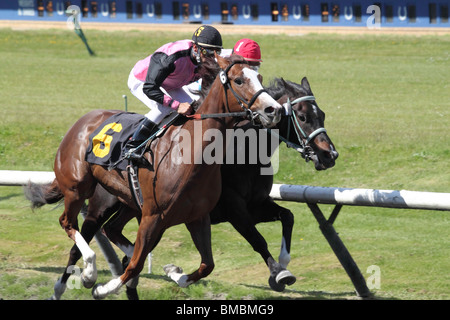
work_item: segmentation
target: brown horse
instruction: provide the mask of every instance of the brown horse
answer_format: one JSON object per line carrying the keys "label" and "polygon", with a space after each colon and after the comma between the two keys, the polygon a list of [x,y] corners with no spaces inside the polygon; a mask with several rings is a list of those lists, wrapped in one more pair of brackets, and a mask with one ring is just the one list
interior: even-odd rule
{"label": "brown horse", "polygon": [[[210,133],[212,137],[225,136],[225,130],[232,127],[234,119],[229,116],[189,121],[168,128],[163,136],[153,142],[151,146],[152,156],[147,151],[146,158],[153,164],[153,168],[139,168],[139,177],[143,198],[142,216],[136,239],[133,256],[123,275],[104,285],[97,285],[93,290],[93,296],[97,299],[118,291],[121,286],[139,274],[142,269],[147,255],[157,244],[167,228],[182,223],[186,224],[196,246],[201,254],[200,268],[185,278],[186,283],[193,283],[206,276],[213,270],[214,266],[212,255],[209,212],[214,208],[220,196],[221,190],[220,163],[205,164],[202,159],[203,152],[209,147],[222,154],[226,153],[225,139],[204,138],[203,133]],[[91,286],[96,282],[95,254],[78,231],[77,218],[84,201],[92,196],[98,183],[128,206],[136,208],[129,187],[127,176],[124,172],[88,163],[84,160],[90,134],[105,120],[119,111],[96,110],[87,114],[77,121],[65,136],[56,154],[54,169],[56,178],[47,191],[56,193],[64,197],[65,209],[59,220],[62,227],[81,251],[85,264],[83,277],[85,286]],[[222,70],[214,82],[208,95],[197,111],[202,114],[218,114],[240,112],[243,108],[266,127],[273,127],[279,120],[282,107],[263,89],[256,72],[250,69],[240,57],[236,56],[226,59],[216,56],[219,65]],[[181,157],[184,161],[173,161]]]}
{"label": "brown horse", "polygon": [[[240,164],[234,159],[233,163],[225,163],[222,167],[222,193],[219,202],[210,214],[212,224],[228,221],[250,243],[254,250],[260,253],[270,270],[269,284],[275,291],[282,291],[286,284],[292,284],[296,278],[286,269],[289,262],[290,246],[293,223],[293,214],[287,209],[276,204],[269,196],[273,180],[271,174],[261,175],[261,169],[268,166],[258,156],[256,164],[244,163]],[[270,142],[266,149],[272,151],[282,141],[302,152],[302,157],[313,161],[317,170],[322,170],[333,167],[338,155],[323,128],[325,116],[314,101],[313,94],[306,78],[299,84],[281,79],[274,79],[271,86],[266,88],[269,94],[280,103],[285,103],[287,113],[276,126],[279,131],[279,139]],[[86,220],[83,224],[81,233],[88,243],[105,221],[104,230],[110,240],[126,253],[126,257],[131,258],[133,251],[133,244],[123,236],[122,231],[126,223],[135,216],[140,221],[140,212],[120,204],[116,197],[108,193],[102,186],[98,184],[94,196],[90,199]],[[272,257],[262,236],[255,227],[257,223],[277,220],[282,222],[282,245],[278,264]],[[53,299],[59,299],[65,290],[65,285],[71,273],[66,269],[55,285]],[[127,283],[127,294],[130,299],[137,299],[137,277],[135,281]],[[74,265],[79,259],[81,255],[75,244],[70,253],[68,267]],[[175,281],[181,279],[180,268],[164,268]],[[250,124],[238,127],[246,131],[258,129]],[[234,154],[248,154],[249,144],[244,144],[247,150],[235,151]],[[259,142],[254,141],[256,146],[262,146]],[[255,137],[261,138],[256,133]],[[290,103],[286,104],[289,98]],[[110,218],[115,213],[114,217]]]}

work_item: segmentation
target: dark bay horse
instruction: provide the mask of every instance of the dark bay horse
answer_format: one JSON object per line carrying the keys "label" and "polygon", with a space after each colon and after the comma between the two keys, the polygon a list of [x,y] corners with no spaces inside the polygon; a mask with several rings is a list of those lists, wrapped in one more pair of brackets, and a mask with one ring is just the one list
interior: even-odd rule
{"label": "dark bay horse", "polygon": [[[211,248],[210,221],[209,214],[218,201],[221,193],[221,184],[220,163],[205,164],[202,160],[203,151],[213,146],[217,153],[225,154],[224,140],[216,139],[204,139],[203,133],[225,134],[226,129],[232,128],[235,119],[228,116],[189,121],[168,128],[164,135],[152,143],[152,158],[147,151],[146,156],[155,169],[139,168],[139,177],[143,198],[142,214],[132,257],[123,275],[103,285],[96,285],[93,290],[93,296],[97,299],[118,291],[121,286],[139,274],[142,269],[147,255],[158,243],[167,228],[182,223],[186,225],[201,256],[200,268],[184,278],[187,284],[195,282],[211,273],[214,267]],[[41,191],[47,203],[54,201],[49,194],[55,194],[54,199],[64,197],[65,209],[60,218],[60,224],[70,238],[74,240],[83,257],[85,268],[83,272],[83,284],[91,286],[96,282],[95,254],[78,230],[77,217],[85,200],[91,198],[98,183],[128,207],[137,209],[128,186],[127,176],[121,171],[87,163],[84,159],[85,151],[89,144],[88,137],[102,122],[117,112],[96,110],[82,117],[66,134],[57,152],[54,168],[56,178],[52,184]],[[246,113],[258,118],[265,127],[273,127],[279,120],[282,107],[263,89],[256,72],[250,69],[240,56],[232,56],[229,60],[216,56],[221,72],[212,85],[208,95],[197,110],[199,114],[219,114],[239,112],[245,109]],[[174,160],[181,157],[186,161],[174,164]],[[180,148],[181,143],[191,146],[193,148]]]}
{"label": "dark bay horse", "polygon": [[[291,238],[294,219],[291,211],[275,203],[269,195],[273,185],[273,174],[261,174],[261,169],[271,165],[259,161],[254,164],[246,164],[222,165],[222,195],[217,205],[211,213],[211,224],[230,222],[237,231],[247,240],[254,250],[260,254],[270,271],[269,282],[270,287],[276,291],[283,291],[286,285],[292,285],[295,281],[295,277],[286,269],[290,260]],[[325,113],[318,107],[307,79],[303,78],[300,85],[281,79],[275,79],[272,85],[266,89],[278,102],[287,106],[287,113],[275,127],[280,131],[275,144],[271,149],[267,148],[272,156],[275,149],[282,142],[298,150],[303,158],[314,161],[316,170],[325,170],[334,166],[338,154],[324,127]],[[282,227],[282,237],[280,254],[277,263],[269,251],[266,241],[256,228],[255,224],[272,221],[281,221]],[[254,129],[252,123],[243,128],[248,131]]]}
{"label": "dark bay horse", "polygon": [[[261,158],[257,157],[258,161],[252,164],[248,159],[240,164],[235,158],[232,164],[226,163],[221,167],[222,179],[222,193],[219,202],[210,214],[212,224],[217,224],[223,222],[230,222],[237,231],[247,240],[254,250],[260,254],[270,271],[269,282],[270,287],[276,291],[283,291],[286,285],[292,285],[295,281],[295,277],[286,269],[290,259],[291,238],[294,219],[293,215],[289,210],[278,205],[269,196],[273,182],[273,174],[262,174],[262,169],[269,169],[270,163],[264,163]],[[288,146],[296,148],[305,160],[313,160],[316,170],[323,170],[333,167],[338,154],[324,127],[325,113],[318,107],[307,79],[303,78],[300,85],[281,79],[275,79],[271,86],[267,88],[269,94],[281,104],[285,104],[287,113],[275,127],[279,131],[275,144],[265,147],[271,155],[283,140]],[[255,224],[272,221],[282,221],[282,237],[281,250],[278,263],[270,254],[266,241],[256,228]],[[257,130],[250,122],[240,128],[247,132],[255,129],[258,140],[250,142],[258,147],[262,146],[259,139],[271,144],[273,143],[265,138],[264,131]],[[176,283],[182,273],[181,268],[174,266],[166,266],[165,271]],[[114,218],[109,225],[104,226],[108,236],[113,237],[110,229],[114,229],[115,235],[123,226]],[[234,154],[248,154],[249,145],[233,144],[234,148],[241,146],[245,150],[235,150]],[[107,194],[101,197],[108,198]],[[260,154],[259,150],[255,151]]]}
{"label": "dark bay horse", "polygon": [[[293,214],[287,209],[276,204],[269,196],[274,177],[270,174],[261,175],[261,168],[270,167],[270,163],[262,163],[258,157],[258,163],[226,164],[222,165],[222,195],[217,205],[210,214],[212,224],[229,221],[239,233],[252,245],[253,249],[261,255],[268,266],[270,271],[269,284],[273,290],[282,291],[286,284],[292,284],[296,278],[286,269],[290,259],[291,234],[294,221]],[[333,167],[338,155],[332,143],[323,130],[325,114],[320,110],[312,98],[313,94],[306,78],[299,84],[276,78],[267,90],[272,97],[285,104],[287,113],[278,124],[279,134],[276,143],[268,147],[271,156],[273,149],[283,141],[292,147],[300,149],[302,157],[312,159],[317,170],[322,170]],[[140,218],[140,212],[121,204],[116,197],[110,194],[102,187],[98,185],[94,195],[90,200],[86,220],[83,225],[81,232],[88,242],[95,233],[112,214],[118,211],[104,226],[104,230],[108,237],[131,259],[133,251],[133,244],[122,235],[122,230],[126,223],[134,217]],[[282,244],[278,264],[268,250],[266,241],[254,226],[259,222],[282,221]],[[54,298],[59,298],[63,292],[70,273],[65,272],[55,285],[55,291]],[[75,245],[71,251],[68,266],[73,265],[77,262],[81,255]],[[127,294],[130,299],[137,299],[136,282],[127,284]],[[180,268],[165,268],[171,277],[176,280],[182,277]],[[240,127],[247,131],[256,129],[250,123]],[[296,122],[301,128],[302,132],[295,128]],[[309,144],[304,144],[309,138]],[[291,103],[286,103],[289,98]]]}

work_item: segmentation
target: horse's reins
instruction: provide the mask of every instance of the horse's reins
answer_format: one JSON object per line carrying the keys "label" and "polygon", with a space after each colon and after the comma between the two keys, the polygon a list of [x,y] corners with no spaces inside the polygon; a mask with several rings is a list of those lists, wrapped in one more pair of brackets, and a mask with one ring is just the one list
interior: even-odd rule
{"label": "horse's reins", "polygon": [[[198,119],[218,118],[229,117],[241,117],[248,118],[253,121],[258,115],[250,110],[251,106],[255,103],[256,99],[264,92],[268,92],[264,89],[262,89],[255,93],[252,98],[248,101],[244,98],[239,95],[232,87],[228,77],[228,73],[231,68],[236,64],[244,64],[247,62],[241,61],[234,61],[224,70],[219,71],[219,77],[225,91],[225,97],[226,107],[228,111],[227,113],[204,114],[200,114],[188,115],[187,118]],[[231,91],[237,100],[239,104],[244,111],[240,112],[230,112],[229,104],[228,99],[227,90]]]}
{"label": "horse's reins", "polygon": [[[315,130],[310,134],[308,136],[301,127],[292,109],[292,105],[305,101],[315,101],[315,96],[305,96],[296,99],[291,102],[289,98],[286,104],[287,110],[286,110],[289,117],[288,121],[287,138],[285,138],[275,133],[269,129],[268,130],[272,135],[276,135],[281,140],[286,143],[289,148],[293,148],[300,153],[307,162],[311,159],[311,155],[312,151],[309,145],[312,140],[317,136],[322,133],[327,133],[326,129],[322,127]],[[297,144],[288,140],[290,135],[291,127],[291,121],[292,123],[300,145]]]}

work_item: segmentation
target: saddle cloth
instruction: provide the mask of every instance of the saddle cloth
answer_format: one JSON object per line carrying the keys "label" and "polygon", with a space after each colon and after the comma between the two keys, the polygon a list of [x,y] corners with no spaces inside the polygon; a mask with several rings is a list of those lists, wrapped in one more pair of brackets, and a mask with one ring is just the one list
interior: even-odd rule
{"label": "saddle cloth", "polygon": [[[143,115],[134,113],[122,112],[112,116],[103,122],[89,137],[89,145],[86,151],[85,160],[90,163],[109,167],[116,163],[118,160],[122,158],[122,150],[129,139],[138,127],[144,117]],[[126,170],[126,166],[128,165],[128,161],[125,159],[116,164],[116,168],[122,170]]]}

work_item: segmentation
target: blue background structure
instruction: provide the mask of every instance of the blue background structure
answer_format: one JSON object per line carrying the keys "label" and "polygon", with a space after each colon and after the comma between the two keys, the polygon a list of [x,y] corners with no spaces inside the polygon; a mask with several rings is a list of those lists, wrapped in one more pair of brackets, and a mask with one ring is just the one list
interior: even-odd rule
{"label": "blue background structure", "polygon": [[[450,28],[449,15],[450,0],[387,0],[383,1],[351,0],[337,0],[333,1],[317,0],[286,0],[282,1],[260,0],[219,1],[215,0],[184,0],[178,1],[156,0],[74,0],[70,1],[60,0],[0,0],[0,20],[23,20],[66,21],[68,16],[64,11],[71,5],[76,5],[81,9],[81,21],[94,22],[175,23],[198,23],[209,24],[218,23],[242,25],[309,26],[348,26],[365,27],[368,21],[380,22],[382,27],[442,27]],[[373,21],[375,12],[367,9],[374,4],[380,8],[380,20]]]}

